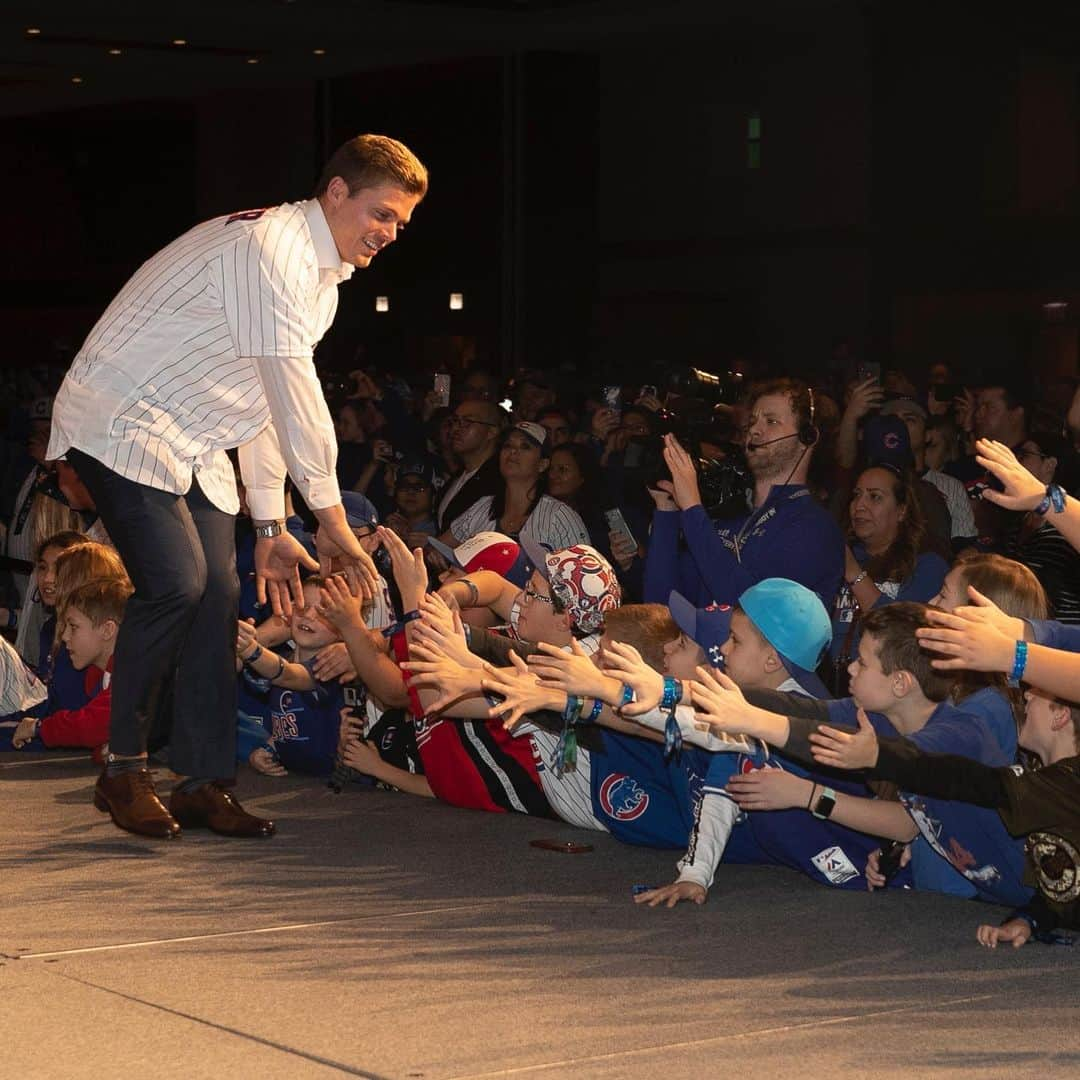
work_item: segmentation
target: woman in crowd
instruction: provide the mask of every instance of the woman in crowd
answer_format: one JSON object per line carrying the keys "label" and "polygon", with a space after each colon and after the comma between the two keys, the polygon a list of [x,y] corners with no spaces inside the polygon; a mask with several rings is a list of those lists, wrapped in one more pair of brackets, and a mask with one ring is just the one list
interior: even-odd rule
{"label": "woman in crowd", "polygon": [[[842,676],[857,649],[858,614],[897,600],[926,602],[940,590],[948,566],[938,553],[925,550],[925,524],[914,488],[915,478],[910,471],[903,472],[883,464],[864,469],[856,481],[849,506],[849,534],[844,579],[836,600],[833,617],[834,630],[831,652],[837,674]],[[833,691],[843,696],[847,686],[834,684]]]}
{"label": "woman in crowd", "polygon": [[624,587],[624,595],[639,596],[642,565],[635,539],[647,535],[648,518],[624,506],[618,506],[632,533],[633,540],[624,532],[611,531],[606,514],[618,504],[594,455],[588,447],[579,443],[566,443],[556,447],[552,452],[548,476],[547,493],[564,502],[579,514],[593,540],[593,544],[609,562],[618,567],[620,580]]}
{"label": "woman in crowd", "polygon": [[546,429],[531,421],[518,421],[503,437],[499,453],[499,467],[504,486],[493,496],[483,496],[451,524],[449,531],[439,539],[454,548],[480,531],[498,531],[516,539],[520,536],[527,536],[550,550],[560,550],[578,544],[591,544],[590,534],[580,516],[570,506],[546,493],[547,473],[550,463],[550,452]]}

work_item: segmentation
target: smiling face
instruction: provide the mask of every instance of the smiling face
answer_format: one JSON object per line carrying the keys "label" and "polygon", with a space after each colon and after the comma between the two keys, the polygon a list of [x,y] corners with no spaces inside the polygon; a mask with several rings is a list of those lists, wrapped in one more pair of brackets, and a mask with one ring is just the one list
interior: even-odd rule
{"label": "smiling face", "polygon": [[312,584],[305,584],[303,589],[304,605],[302,609],[294,609],[290,625],[290,635],[299,648],[309,650],[316,650],[339,640],[338,630],[320,616],[317,610],[319,599],[319,588]]}
{"label": "smiling face", "polygon": [[36,580],[43,604],[50,608],[55,605],[57,576],[56,575],[56,562],[63,549],[55,547],[45,547],[36,565]]}
{"label": "smiling face", "polygon": [[851,496],[850,511],[852,531],[871,553],[883,552],[895,541],[906,513],[905,509],[898,504],[895,492],[895,476],[888,470],[876,467],[865,470],[859,477]]}
{"label": "smiling face", "polygon": [[399,232],[410,220],[420,196],[409,194],[392,184],[363,188],[350,195],[347,183],[340,177],[333,177],[319,201],[342,261],[365,269],[377,253],[395,241]]}
{"label": "smiling face", "polygon": [[112,620],[107,620],[95,627],[90,617],[74,606],[69,606],[66,611],[61,639],[67,650],[73,666],[77,670],[82,670],[91,665],[95,665],[103,668],[107,665],[117,626]]}

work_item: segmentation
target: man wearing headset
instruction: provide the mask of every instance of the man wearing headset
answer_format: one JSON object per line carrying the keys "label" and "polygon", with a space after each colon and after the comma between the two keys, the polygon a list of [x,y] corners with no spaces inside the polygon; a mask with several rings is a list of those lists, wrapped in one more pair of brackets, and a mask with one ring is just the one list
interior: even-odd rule
{"label": "man wearing headset", "polygon": [[[672,434],[665,436],[664,456],[673,478],[652,491],[657,504],[646,565],[644,600],[664,603],[673,588],[702,606],[712,602],[734,604],[742,592],[767,577],[782,577],[798,582],[816,592],[828,609],[832,603],[844,572],[844,539],[838,524],[807,488],[807,477],[820,434],[815,424],[813,390],[800,380],[782,377],[755,386],[749,404],[749,424],[745,447],[754,487],[747,513],[731,520],[712,522],[702,505],[694,461]],[[688,550],[679,551],[678,539],[681,530]]]}

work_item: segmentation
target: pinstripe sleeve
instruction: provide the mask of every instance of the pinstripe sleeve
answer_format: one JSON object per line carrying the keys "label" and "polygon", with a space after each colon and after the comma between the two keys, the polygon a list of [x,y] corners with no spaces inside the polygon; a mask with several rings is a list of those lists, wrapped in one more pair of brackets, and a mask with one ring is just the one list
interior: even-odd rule
{"label": "pinstripe sleeve", "polygon": [[265,357],[296,357],[310,359],[318,338],[316,293],[318,281],[318,269],[310,246],[302,212],[299,208],[289,217],[269,216],[223,255],[220,265],[226,321],[237,355],[242,358]]}
{"label": "pinstripe sleeve", "polygon": [[333,424],[312,360],[306,357],[256,357],[253,362],[266,397],[280,450],[292,478],[308,506],[314,511],[341,503],[341,493],[336,476],[337,444]]}

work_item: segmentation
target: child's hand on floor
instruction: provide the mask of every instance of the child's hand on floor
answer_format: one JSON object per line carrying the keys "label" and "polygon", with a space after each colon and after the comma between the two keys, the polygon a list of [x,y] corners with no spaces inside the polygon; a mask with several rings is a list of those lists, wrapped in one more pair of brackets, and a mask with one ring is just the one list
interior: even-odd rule
{"label": "child's hand on floor", "polygon": [[1015,948],[1021,947],[1029,940],[1033,933],[1031,925],[1024,919],[1014,918],[997,927],[987,924],[979,925],[977,932],[977,939],[981,945],[990,948],[996,948],[999,942],[1005,944],[1010,944]]}
{"label": "child's hand on floor", "polygon": [[34,738],[36,732],[37,724],[36,720],[31,717],[26,717],[19,722],[14,731],[12,737],[12,745],[14,749],[20,749]]}
{"label": "child's hand on floor", "polygon": [[639,904],[645,904],[650,907],[656,907],[662,904],[667,908],[673,908],[681,901],[688,901],[700,905],[704,903],[707,895],[704,887],[697,883],[689,881],[677,881],[666,886],[641,892],[634,896],[634,903]]}

